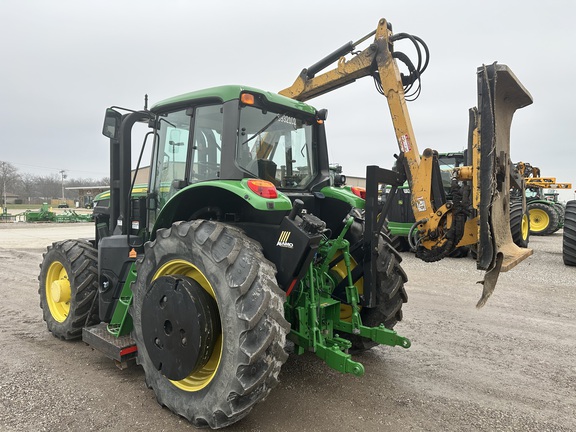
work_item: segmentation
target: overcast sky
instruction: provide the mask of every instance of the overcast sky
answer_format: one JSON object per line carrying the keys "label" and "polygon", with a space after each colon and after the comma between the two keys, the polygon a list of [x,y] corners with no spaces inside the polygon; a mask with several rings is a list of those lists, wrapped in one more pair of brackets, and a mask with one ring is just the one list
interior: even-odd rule
{"label": "overcast sky", "polygon": [[[423,1],[270,1],[34,0],[0,0],[0,160],[12,162],[20,171],[46,175],[65,169],[70,177],[97,178],[108,176],[109,160],[107,139],[100,134],[105,108],[112,104],[141,110],[145,93],[152,104],[165,98],[198,89],[225,84],[244,84],[276,92],[292,84],[299,72],[350,40],[357,40],[376,28],[379,18],[386,18],[396,31],[418,35],[429,45],[431,62],[423,76],[421,97],[408,105],[420,151],[428,147],[442,152],[462,150],[466,146],[469,108],[476,105],[476,67],[496,61],[508,65],[534,97],[534,104],[517,112],[511,129],[512,159],[525,161],[541,168],[543,175],[576,185],[574,82],[575,75],[576,1]],[[385,99],[375,91],[372,80],[367,78],[343,89],[310,101],[316,108],[329,108],[327,126],[331,161],[342,164],[347,175],[363,176],[369,163],[390,168],[398,151]]]}

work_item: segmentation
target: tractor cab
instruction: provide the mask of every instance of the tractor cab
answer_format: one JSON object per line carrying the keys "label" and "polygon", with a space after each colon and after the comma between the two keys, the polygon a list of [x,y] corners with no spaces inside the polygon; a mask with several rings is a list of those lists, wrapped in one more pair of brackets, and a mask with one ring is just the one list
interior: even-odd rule
{"label": "tractor cab", "polygon": [[[257,178],[269,181],[277,188],[298,191],[307,190],[318,177],[320,170],[318,153],[319,121],[315,112],[310,109],[302,111],[289,106],[271,103],[263,94],[253,92],[240,92],[237,99],[225,102],[206,103],[202,100],[194,100],[194,94],[189,95],[183,107],[174,109],[171,103],[160,103],[152,110],[156,115],[156,137],[152,166],[151,189],[158,196],[158,209],[163,208],[167,201],[179,190],[190,185],[210,180],[236,180],[244,178]],[[214,94],[218,93],[219,89],[214,89]]]}
{"label": "tractor cab", "polygon": [[[295,200],[303,200],[305,211],[325,220],[329,229],[335,233],[343,229],[343,220],[353,207],[363,207],[363,201],[352,194],[331,186],[327,147],[324,128],[326,110],[318,111],[309,105],[277,94],[242,86],[222,86],[185,94],[159,102],[149,110],[122,115],[114,109],[108,109],[103,133],[119,144],[112,144],[112,185],[108,227],[97,232],[97,242],[111,233],[140,236],[143,242],[154,238],[157,229],[168,228],[175,220],[208,219],[231,223],[253,233],[255,239],[267,246],[269,235],[266,228],[274,229],[290,211]],[[142,146],[152,145],[149,182],[146,198],[134,196],[131,181],[131,128],[137,122],[149,123],[151,130]],[[255,221],[259,223],[257,229],[252,230]]]}

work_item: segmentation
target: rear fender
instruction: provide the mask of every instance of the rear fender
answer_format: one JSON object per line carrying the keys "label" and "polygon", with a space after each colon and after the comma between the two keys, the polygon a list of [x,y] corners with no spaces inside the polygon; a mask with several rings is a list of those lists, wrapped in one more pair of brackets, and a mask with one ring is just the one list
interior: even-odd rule
{"label": "rear fender", "polygon": [[[279,225],[283,217],[291,210],[292,206],[290,199],[279,191],[277,198],[265,198],[257,194],[249,188],[247,184],[249,179],[241,180],[209,181],[190,185],[175,194],[166,204],[159,213],[151,234],[151,240],[154,240],[158,229],[170,227],[174,222],[182,220],[203,219],[219,220],[225,222],[235,223],[265,219],[270,223]],[[267,218],[261,215],[266,212]]]}

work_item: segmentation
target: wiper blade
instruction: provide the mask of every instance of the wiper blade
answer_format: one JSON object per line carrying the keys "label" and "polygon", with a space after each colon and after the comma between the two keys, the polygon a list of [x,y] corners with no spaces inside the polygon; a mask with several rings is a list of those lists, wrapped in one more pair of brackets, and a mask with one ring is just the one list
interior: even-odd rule
{"label": "wiper blade", "polygon": [[245,141],[240,144],[243,145],[247,143],[255,138],[265,131],[280,118],[286,115],[286,113],[279,113],[268,123],[251,137],[249,138]]}

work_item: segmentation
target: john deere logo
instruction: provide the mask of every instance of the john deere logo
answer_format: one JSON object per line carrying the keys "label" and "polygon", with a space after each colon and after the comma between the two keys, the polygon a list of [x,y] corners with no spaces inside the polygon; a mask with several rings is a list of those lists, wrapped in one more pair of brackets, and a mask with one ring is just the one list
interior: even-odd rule
{"label": "john deere logo", "polygon": [[288,242],[291,232],[287,231],[282,231],[280,235],[277,243],[276,246],[293,249],[292,248],[294,247],[293,243]]}

